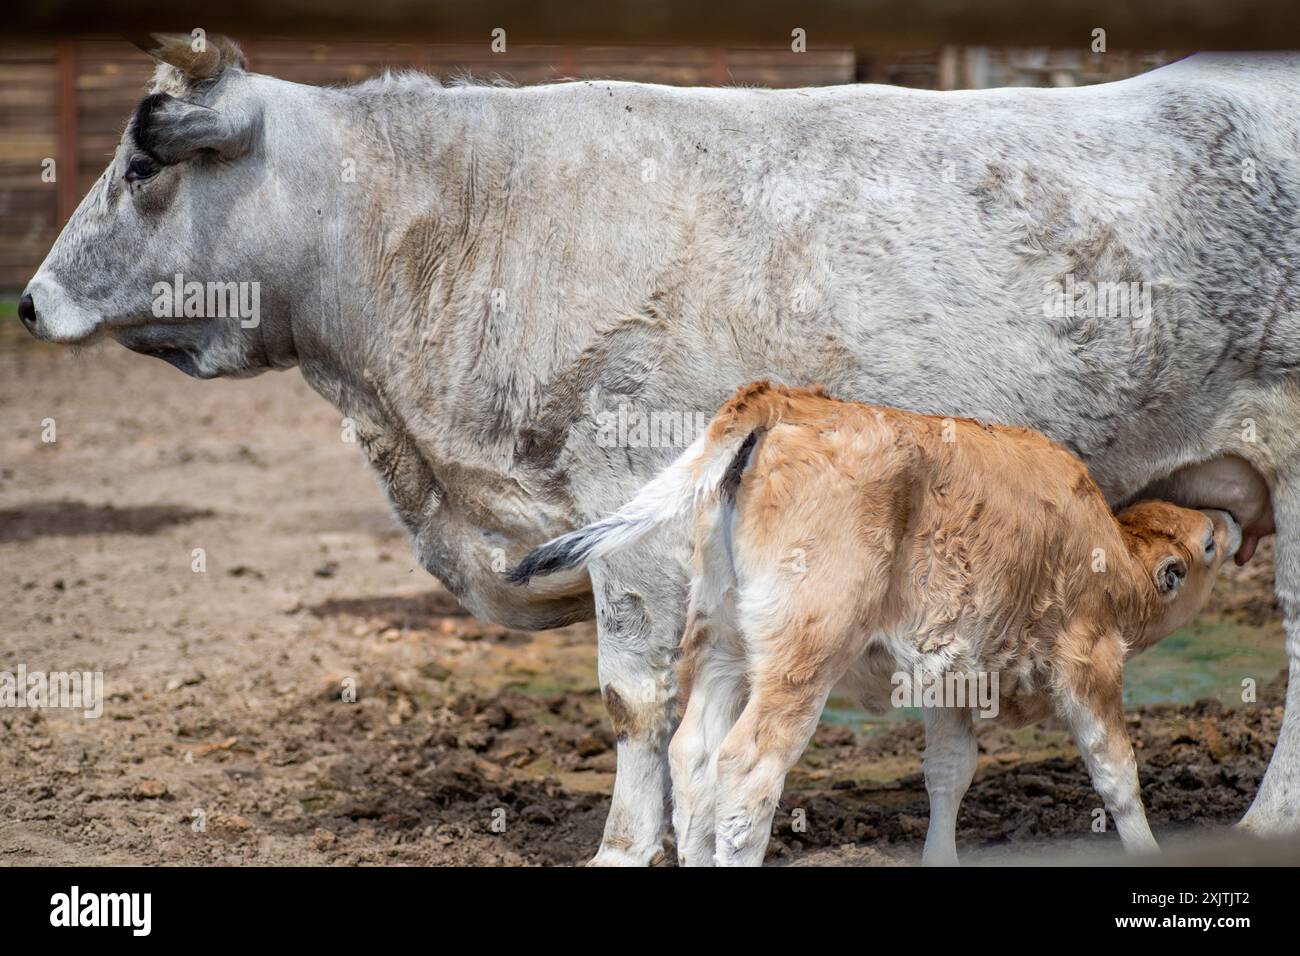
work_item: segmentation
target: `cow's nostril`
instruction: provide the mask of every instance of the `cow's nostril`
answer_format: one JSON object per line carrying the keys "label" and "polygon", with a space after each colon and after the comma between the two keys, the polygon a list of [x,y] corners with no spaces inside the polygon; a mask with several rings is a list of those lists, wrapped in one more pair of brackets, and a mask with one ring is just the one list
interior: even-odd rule
{"label": "cow's nostril", "polygon": [[21,298],[18,304],[18,314],[21,320],[29,329],[33,329],[36,324],[37,316],[33,298],[30,294],[24,294]]}

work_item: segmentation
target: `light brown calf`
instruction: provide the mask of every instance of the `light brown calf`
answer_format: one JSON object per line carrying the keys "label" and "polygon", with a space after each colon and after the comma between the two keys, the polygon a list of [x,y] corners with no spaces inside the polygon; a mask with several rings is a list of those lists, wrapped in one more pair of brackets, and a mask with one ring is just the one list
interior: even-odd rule
{"label": "light brown calf", "polygon": [[[670,750],[679,856],[685,864],[761,864],[786,773],[799,758],[836,683],[852,686],[869,707],[887,704],[900,676],[997,675],[999,717],[1023,723],[1056,713],[1070,726],[1097,789],[1130,851],[1156,847],[1141,807],[1134,754],[1123,723],[1122,662],[1194,617],[1208,596],[1218,567],[1240,544],[1240,528],[1227,512],[1186,510],[1157,500],[1134,504],[1115,518],[1080,460],[1036,432],[834,400],[819,392],[758,384],[743,389],[717,413],[702,439],[616,515],[537,549],[514,572],[515,579],[576,565],[624,547],[697,503],[691,604],[679,677],[685,713]],[[925,778],[932,805],[924,862],[955,863],[955,815],[975,769],[976,747],[970,707],[926,707]]]}

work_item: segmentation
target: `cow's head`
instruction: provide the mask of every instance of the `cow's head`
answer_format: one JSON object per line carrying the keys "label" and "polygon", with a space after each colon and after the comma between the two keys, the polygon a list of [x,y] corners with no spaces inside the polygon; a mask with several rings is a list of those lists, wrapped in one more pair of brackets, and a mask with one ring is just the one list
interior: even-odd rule
{"label": "cow's head", "polygon": [[19,318],[36,337],[52,342],[79,343],[107,335],[133,350],[163,358],[191,375],[250,374],[268,367],[294,364],[291,340],[276,313],[282,310],[283,291],[275,279],[294,267],[295,244],[275,222],[280,188],[268,163],[267,96],[259,81],[279,82],[245,72],[243,55],[232,42],[217,37],[195,42],[188,36],[156,36],[144,45],[159,62],[152,92],[139,103],[106,170],[77,208],[22,297]]}

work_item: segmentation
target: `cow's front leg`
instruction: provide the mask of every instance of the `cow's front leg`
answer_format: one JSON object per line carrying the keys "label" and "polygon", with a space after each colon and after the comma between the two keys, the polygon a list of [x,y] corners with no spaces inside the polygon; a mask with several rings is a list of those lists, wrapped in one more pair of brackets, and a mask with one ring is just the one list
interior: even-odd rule
{"label": "cow's front leg", "polygon": [[667,751],[676,723],[674,657],[680,636],[686,604],[685,576],[676,563],[642,557],[635,567],[620,556],[590,568],[597,608],[599,674],[602,696],[617,739],[617,767],[612,801],[601,845],[591,865],[648,865],[662,855],[670,784]]}
{"label": "cow's front leg", "polygon": [[1257,833],[1293,832],[1300,830],[1300,460],[1289,470],[1290,478],[1285,477],[1272,489],[1274,515],[1277,531],[1275,550],[1275,589],[1284,613],[1283,625],[1288,662],[1288,680],[1283,724],[1266,772],[1258,792],[1241,825]]}

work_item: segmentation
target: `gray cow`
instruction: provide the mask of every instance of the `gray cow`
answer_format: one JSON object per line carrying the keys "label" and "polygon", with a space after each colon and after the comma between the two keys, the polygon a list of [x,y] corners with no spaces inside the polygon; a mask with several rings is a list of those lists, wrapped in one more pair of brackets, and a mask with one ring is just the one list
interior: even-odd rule
{"label": "gray cow", "polygon": [[[645,864],[659,852],[666,819],[666,747],[675,718],[672,662],[686,604],[685,535],[667,533],[629,556],[596,563],[589,573],[513,588],[498,574],[532,546],[614,509],[694,438],[692,425],[742,383],[759,378],[825,385],[833,394],[942,414],[958,414],[1037,427],[1081,454],[1113,504],[1162,479],[1187,505],[1241,510],[1238,482],[1215,479],[1222,471],[1268,482],[1278,530],[1277,589],[1285,610],[1291,673],[1284,730],[1246,824],[1263,831],[1300,827],[1300,334],[1295,276],[1300,258],[1300,59],[1196,57],[1132,80],[1092,88],[932,93],[868,86],[792,91],[678,89],[598,80],[516,89],[390,75],[349,89],[313,88],[247,72],[236,47],[220,39],[195,52],[188,37],[157,39],[158,73],[110,164],[63,231],[20,303],[21,320],[42,340],[73,343],[105,336],[202,378],[298,366],[310,384],[352,420],[421,562],[477,616],[531,630],[597,617],[600,685],[618,740],[618,775],[598,862]],[[160,306],[166,285],[257,283],[259,321],[215,315],[198,300]],[[1273,528],[1269,513],[1238,514],[1250,546]]]}

